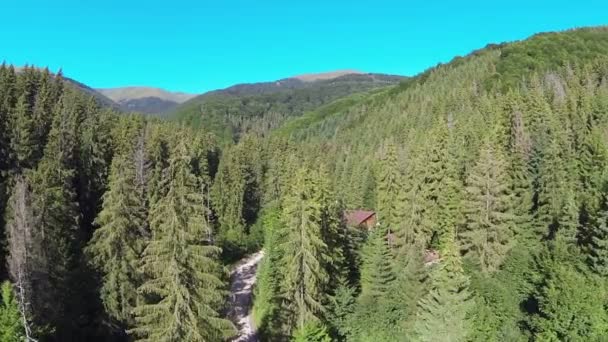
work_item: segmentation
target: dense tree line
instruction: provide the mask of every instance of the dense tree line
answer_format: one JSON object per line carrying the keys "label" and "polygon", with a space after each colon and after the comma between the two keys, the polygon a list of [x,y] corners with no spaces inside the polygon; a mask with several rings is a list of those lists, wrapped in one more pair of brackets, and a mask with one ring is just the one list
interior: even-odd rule
{"label": "dense tree line", "polygon": [[[263,248],[266,254],[259,268],[252,313],[262,341],[596,341],[608,335],[608,172],[608,66],[605,27],[536,36],[528,41],[490,47],[432,69],[396,87],[342,99],[319,108],[269,133],[243,128],[236,143],[219,145],[216,136],[205,131],[104,109],[48,71],[28,67],[18,70],[4,64],[0,69],[0,181],[4,254],[0,333],[9,341],[31,336],[42,341],[113,340],[170,341],[223,341],[235,334],[235,327],[224,318],[228,265],[248,253]],[[374,209],[379,223],[368,230],[345,224],[345,209]],[[560,41],[558,60],[544,48]],[[534,56],[534,63],[525,64],[526,56]]]}
{"label": "dense tree line", "polygon": [[12,66],[2,65],[0,69],[1,175],[4,242],[6,247],[2,264],[7,266],[3,276],[13,284],[3,287],[2,336],[27,336],[43,341],[121,340],[188,341],[220,340],[235,333],[233,325],[222,317],[227,277],[213,229],[215,221],[211,212],[209,193],[218,158],[213,137],[181,127],[129,115],[121,115],[100,107],[95,100],[63,81],[62,76],[31,67],[15,70]]}
{"label": "dense tree line", "polygon": [[[302,340],[305,333],[309,340],[388,341],[517,341],[600,340],[608,334],[605,268],[607,158],[608,62],[602,55],[607,30],[601,28],[537,36],[528,41],[491,48],[432,70],[404,86],[376,94],[337,108],[334,114],[304,117],[277,134],[277,139],[289,134],[299,165],[320,165],[328,170],[329,190],[345,207],[375,209],[381,225],[361,237],[346,229],[346,241],[339,253],[357,256],[342,264],[342,272],[327,272],[326,260],[344,260],[330,253],[317,257],[317,263],[309,266],[318,277],[309,285],[304,278],[299,282],[320,307],[308,310],[308,323],[283,321],[290,315],[282,300],[297,303],[289,294],[290,253],[281,249],[283,239],[298,241],[287,234],[297,223],[284,224],[293,216],[287,209],[295,189],[282,195],[262,217],[267,221],[266,249],[269,254],[260,268],[255,314],[266,340]],[[518,63],[522,52],[538,57],[527,72],[509,67]],[[567,40],[574,42],[556,49],[565,55],[559,61],[542,47]],[[316,286],[325,283],[327,274],[342,274],[337,280],[319,296]],[[303,256],[314,255],[327,244],[320,233],[319,245],[310,244]],[[428,262],[429,251],[438,251],[439,261]],[[574,51],[570,60],[567,49],[584,46],[586,52]],[[314,208],[324,208],[320,200]]]}

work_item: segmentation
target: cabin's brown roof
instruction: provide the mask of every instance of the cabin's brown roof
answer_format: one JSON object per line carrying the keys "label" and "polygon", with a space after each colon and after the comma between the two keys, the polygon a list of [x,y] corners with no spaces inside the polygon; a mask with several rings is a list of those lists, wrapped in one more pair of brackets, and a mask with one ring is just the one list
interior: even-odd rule
{"label": "cabin's brown roof", "polygon": [[345,211],[344,215],[347,225],[352,226],[358,226],[360,225],[375,215],[375,212],[371,211],[359,210],[352,210],[350,211]]}

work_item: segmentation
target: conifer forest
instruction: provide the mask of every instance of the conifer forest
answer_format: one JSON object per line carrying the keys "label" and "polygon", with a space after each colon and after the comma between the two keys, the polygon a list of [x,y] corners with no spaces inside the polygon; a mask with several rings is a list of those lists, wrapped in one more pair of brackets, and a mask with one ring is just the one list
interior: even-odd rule
{"label": "conifer forest", "polygon": [[[148,341],[152,342],[281,341],[310,342],[608,341],[608,27],[594,27],[538,34],[521,41],[490,45],[409,78],[375,74],[338,76],[334,79],[284,85],[262,84],[196,97],[160,116],[130,112],[101,100],[100,95],[73,80],[39,66],[0,65],[0,303],[0,341]],[[247,319],[251,330],[244,337],[242,324],[229,313],[235,310],[235,268],[257,252]],[[372,215],[373,223],[351,222],[352,212]]]}

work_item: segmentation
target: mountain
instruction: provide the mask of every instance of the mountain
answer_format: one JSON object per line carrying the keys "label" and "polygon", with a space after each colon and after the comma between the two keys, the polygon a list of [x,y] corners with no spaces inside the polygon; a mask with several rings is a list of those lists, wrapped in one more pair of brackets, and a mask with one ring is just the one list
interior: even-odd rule
{"label": "mountain", "polygon": [[[221,341],[235,339],[235,331],[267,341],[441,341],[604,341],[608,333],[608,26],[538,34],[521,41],[490,45],[409,78],[370,74],[352,74],[283,79],[275,82],[238,85],[190,99],[179,108],[194,103],[179,119],[194,126],[137,115],[124,115],[92,105],[82,93],[69,91],[47,74],[33,68],[15,75],[11,67],[0,65],[0,223],[3,268],[3,317],[0,329],[10,342],[30,333],[39,341],[122,341],[159,339]],[[373,212],[377,224],[372,227],[348,227],[343,214],[352,209]],[[224,313],[229,299],[253,319],[256,332],[240,325],[241,314]],[[225,269],[237,264],[249,269],[227,278]],[[89,95],[105,96],[77,82],[65,80]],[[244,279],[255,280],[255,292],[241,288]],[[209,130],[224,134],[222,145]],[[259,266],[248,256],[264,256]]]}
{"label": "mountain", "polygon": [[[521,341],[600,340],[607,336],[605,282],[608,271],[607,195],[608,141],[608,26],[538,34],[521,41],[491,45],[428,70],[393,87],[342,98],[286,122],[274,132],[269,149],[255,155],[255,139],[244,140],[222,158],[228,163],[239,157],[255,165],[251,170],[268,168],[272,194],[292,206],[279,217],[289,221],[294,215],[290,209],[312,197],[299,190],[320,188],[302,186],[304,177],[292,176],[296,169],[312,175],[322,166],[323,175],[346,208],[374,209],[381,223],[362,248],[359,274],[336,287],[340,303],[326,307],[341,313],[339,318],[318,318],[345,341],[443,341]],[[296,274],[299,269],[281,251],[266,254],[265,259],[282,261],[261,266],[253,309],[265,340],[276,340],[289,329],[279,330],[290,311],[270,302],[286,292],[275,275]],[[291,243],[295,234],[281,239],[289,224],[280,223],[263,250],[272,251],[274,246]],[[437,265],[423,263],[429,248],[440,253]],[[281,185],[295,179],[286,195],[280,196]],[[275,177],[277,168],[287,174],[285,183]],[[261,154],[267,158],[259,167],[254,159]],[[331,277],[332,268],[317,268],[327,276]]]}
{"label": "mountain", "polygon": [[340,98],[357,93],[367,92],[397,84],[407,78],[400,76],[369,73],[362,73],[351,71],[341,71],[332,73],[314,74],[292,77],[271,82],[240,84],[224,89],[212,91],[188,100],[170,112],[167,117],[174,120],[187,122],[191,125],[208,129],[215,133],[224,141],[229,141],[237,137],[244,132],[253,131],[260,133],[265,133],[277,127],[289,118],[296,117]]}
{"label": "mountain", "polygon": [[362,72],[355,70],[338,70],[336,71],[321,73],[304,74],[292,77],[293,78],[298,79],[305,82],[312,82],[321,80],[325,80],[332,79],[342,76],[356,74],[363,74]]}
{"label": "mountain", "polygon": [[326,135],[332,132],[343,138],[350,135],[359,142],[364,132],[376,131],[372,136],[375,142],[381,141],[380,137],[387,138],[397,133],[390,129],[415,126],[415,120],[422,120],[427,110],[422,110],[418,113],[409,113],[402,107],[422,106],[424,101],[420,99],[412,101],[411,97],[425,89],[425,96],[442,93],[445,98],[440,102],[449,101],[466,86],[474,87],[479,93],[492,92],[520,91],[520,87],[533,76],[552,79],[551,73],[564,68],[572,69],[605,57],[608,53],[608,27],[597,27],[555,32],[540,33],[524,40],[506,43],[490,44],[465,56],[454,57],[449,63],[440,64],[402,82],[398,85],[348,101],[338,100],[298,118],[286,122],[274,133],[309,139]]}
{"label": "mountain", "polygon": [[105,107],[109,107],[116,110],[122,110],[122,107],[111,99],[99,91],[73,79],[65,77],[66,83],[74,87],[82,92],[95,98],[99,104]]}
{"label": "mountain", "polygon": [[119,105],[124,111],[135,112],[139,112],[147,114],[159,114],[167,112],[196,95],[179,92],[172,92],[157,88],[147,87],[122,87],[120,88],[113,88],[97,89],[95,90],[107,97]]}

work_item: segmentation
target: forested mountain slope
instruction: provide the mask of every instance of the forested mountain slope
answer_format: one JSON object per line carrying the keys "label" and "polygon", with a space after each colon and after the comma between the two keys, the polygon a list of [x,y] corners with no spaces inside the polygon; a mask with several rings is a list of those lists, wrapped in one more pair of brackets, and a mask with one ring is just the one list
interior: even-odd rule
{"label": "forested mountain slope", "polygon": [[[608,240],[606,233],[608,142],[608,28],[594,28],[541,34],[524,41],[491,46],[425,72],[398,87],[338,101],[285,124],[270,138],[247,137],[223,154],[215,184],[232,190],[241,178],[246,192],[261,192],[267,254],[261,266],[254,315],[266,340],[327,338],[352,341],[466,341],[599,340],[608,335],[606,264]],[[364,208],[376,210],[380,225],[368,234],[340,227],[338,210],[328,198],[337,199],[343,208]],[[228,222],[251,222],[246,213],[251,207],[245,201],[242,216],[224,216],[224,227],[238,227]],[[440,262],[425,265],[427,252],[438,251]],[[224,191],[222,202],[244,193]],[[259,172],[263,174],[261,183],[250,182]]]}
{"label": "forested mountain slope", "polygon": [[[520,42],[491,45],[399,83],[374,75],[351,75],[315,82],[284,80],[288,85],[243,85],[203,97],[205,112],[184,112],[194,127],[133,115],[120,115],[65,83],[61,76],[31,68],[17,74],[11,66],[0,66],[0,204],[4,266],[0,331],[14,341],[30,335],[40,341],[224,341],[235,335],[235,328],[226,318],[228,266],[246,254],[264,249],[255,290],[253,316],[261,341],[602,341],[608,334],[608,31],[602,27],[541,34]],[[376,212],[378,225],[368,230],[345,225],[344,211],[363,208]]]}
{"label": "forested mountain slope", "polygon": [[368,74],[356,73],[343,75],[339,73],[334,77],[324,76],[317,79],[308,74],[305,81],[296,77],[270,82],[237,85],[221,90],[212,91],[194,98],[184,103],[169,114],[169,118],[187,123],[194,127],[204,127],[213,132],[225,141],[230,141],[245,132],[265,133],[277,127],[288,118],[295,117],[332,101],[351,94],[388,86],[396,84],[404,79],[404,77],[379,74]]}

